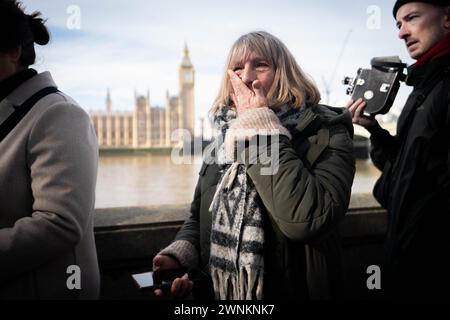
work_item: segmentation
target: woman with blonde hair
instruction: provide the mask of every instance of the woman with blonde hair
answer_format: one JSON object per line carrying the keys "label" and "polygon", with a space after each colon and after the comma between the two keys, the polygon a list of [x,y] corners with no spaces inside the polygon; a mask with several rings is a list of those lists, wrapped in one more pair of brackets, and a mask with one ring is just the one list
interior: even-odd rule
{"label": "woman with blonde hair", "polygon": [[[352,140],[353,129],[350,115],[346,109],[319,105],[320,95],[313,82],[307,78],[285,45],[273,35],[261,31],[243,35],[234,44],[229,55],[226,73],[218,96],[211,110],[219,135],[207,150],[192,204],[190,215],[177,235],[175,241],[159,253],[153,260],[154,271],[160,271],[182,267],[200,268],[210,275],[215,299],[328,299],[340,295],[341,275],[340,246],[337,227],[347,211],[355,169]],[[185,276],[175,280],[170,290],[174,297],[186,297],[197,284]],[[158,289],[155,294],[162,295]]]}

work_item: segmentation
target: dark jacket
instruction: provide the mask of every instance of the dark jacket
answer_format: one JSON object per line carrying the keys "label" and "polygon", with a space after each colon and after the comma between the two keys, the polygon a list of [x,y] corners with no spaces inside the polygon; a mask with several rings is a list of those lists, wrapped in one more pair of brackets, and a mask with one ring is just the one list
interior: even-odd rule
{"label": "dark jacket", "polygon": [[431,294],[430,289],[436,293],[443,284],[449,285],[448,271],[450,266],[447,256],[450,251],[450,241],[447,234],[450,220],[450,173],[449,95],[450,87],[448,68],[450,56],[419,67],[412,67],[409,71],[407,84],[415,88],[409,97],[398,122],[398,134],[394,137],[378,126],[372,131],[371,140],[373,148],[371,153],[374,164],[384,172],[374,189],[374,194],[377,199],[388,211],[388,229],[386,241],[387,255],[387,270],[392,273],[394,286],[408,295]]}
{"label": "dark jacket", "polygon": [[[341,277],[340,243],[337,231],[337,224],[343,219],[348,207],[355,170],[352,139],[353,128],[348,110],[327,107],[318,105],[308,108],[298,124],[291,140],[284,136],[280,136],[279,159],[279,171],[274,175],[260,175],[262,164],[246,164],[248,175],[252,180],[265,207],[265,260],[264,297],[277,299],[322,298],[330,298],[338,295]],[[209,208],[221,175],[217,164],[209,164],[203,163],[191,208],[191,214],[178,234],[175,240],[186,240],[194,244],[200,254],[200,266],[204,267],[208,264],[210,251],[211,214]]]}

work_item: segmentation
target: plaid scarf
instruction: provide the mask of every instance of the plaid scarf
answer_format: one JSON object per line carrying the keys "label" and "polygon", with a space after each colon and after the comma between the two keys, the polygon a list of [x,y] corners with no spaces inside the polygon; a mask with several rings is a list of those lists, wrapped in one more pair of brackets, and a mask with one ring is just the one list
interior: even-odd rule
{"label": "plaid scarf", "polygon": [[[225,300],[261,300],[263,296],[264,262],[264,240],[263,217],[263,205],[254,185],[248,176],[244,165],[226,159],[224,149],[224,143],[220,143],[217,147],[217,160],[222,173],[222,176],[210,207],[212,214],[211,247],[209,266],[214,288],[216,299]],[[219,136],[217,140],[223,142],[230,124],[237,118],[236,112],[227,106],[222,106],[214,116],[214,123],[219,132]],[[292,108],[288,106],[283,106],[275,111],[282,125],[292,132],[305,108],[304,104],[301,108]]]}

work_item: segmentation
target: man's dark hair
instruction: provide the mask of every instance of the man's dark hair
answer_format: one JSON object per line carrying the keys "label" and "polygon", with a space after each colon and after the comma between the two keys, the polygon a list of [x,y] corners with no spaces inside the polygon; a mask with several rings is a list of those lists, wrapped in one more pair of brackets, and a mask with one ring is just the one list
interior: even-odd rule
{"label": "man's dark hair", "polygon": [[49,32],[45,26],[40,12],[34,12],[33,14],[29,15],[25,13],[22,4],[16,0],[0,0],[0,52],[5,53],[10,52],[19,48],[22,48],[22,53],[20,59],[21,65],[26,67],[30,65],[34,64],[36,57],[34,43],[41,45],[45,45],[49,42],[50,38]]}

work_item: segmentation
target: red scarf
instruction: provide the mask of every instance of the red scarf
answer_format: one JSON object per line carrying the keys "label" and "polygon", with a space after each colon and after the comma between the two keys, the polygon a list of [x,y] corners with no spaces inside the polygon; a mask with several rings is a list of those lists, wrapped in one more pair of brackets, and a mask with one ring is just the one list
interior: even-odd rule
{"label": "red scarf", "polygon": [[416,67],[422,65],[423,65],[431,61],[433,61],[439,58],[447,55],[450,54],[450,31],[446,36],[432,47],[427,53],[417,60],[416,64],[415,65]]}

